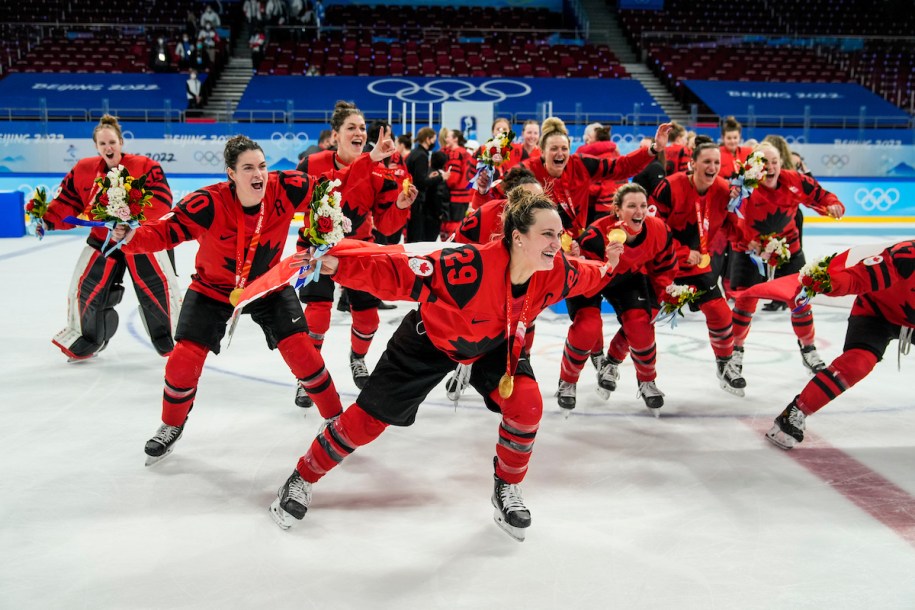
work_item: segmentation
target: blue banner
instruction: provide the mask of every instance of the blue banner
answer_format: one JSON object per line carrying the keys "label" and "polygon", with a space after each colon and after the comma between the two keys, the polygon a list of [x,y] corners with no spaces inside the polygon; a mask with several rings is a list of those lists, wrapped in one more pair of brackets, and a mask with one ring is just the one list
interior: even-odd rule
{"label": "blue banner", "polygon": [[[82,113],[89,118],[95,118],[105,111],[123,118],[138,117],[160,119],[164,117],[177,118],[179,112],[187,108],[186,86],[187,74],[148,74],[132,73],[128,74],[66,73],[13,73],[0,80],[0,106],[3,110],[2,114],[17,117],[38,117],[45,108],[51,117],[72,116]],[[200,77],[203,81],[206,75],[201,73]]]}
{"label": "blue banner", "polygon": [[[846,208],[846,217],[850,218],[889,219],[903,217],[915,220],[915,179],[869,179],[865,181],[853,179],[830,178],[818,180],[822,187],[836,195]],[[801,206],[806,215],[816,215],[816,213]]]}
{"label": "blue banner", "polygon": [[[452,7],[471,6],[478,6],[492,8],[511,8],[515,7],[526,8],[545,8],[555,12],[561,12],[563,7],[563,0],[462,0],[458,1],[452,0],[424,0],[420,3],[424,6],[448,6]],[[325,0],[321,3],[326,7],[337,5],[382,6],[397,5],[416,6],[417,2],[413,0]]]}
{"label": "blue banner", "polygon": [[552,104],[552,114],[573,121],[576,115],[590,114],[594,115],[631,114],[637,104],[640,113],[651,116],[650,122],[667,116],[638,81],[626,79],[572,79],[530,78],[516,79],[401,77],[376,78],[354,77],[255,76],[250,82],[237,108],[236,118],[271,118],[279,111],[325,112],[329,115],[338,99],[353,101],[370,118],[387,117],[389,102],[395,116],[400,116],[404,103],[412,113],[412,104],[416,104],[416,123],[421,126],[428,122],[429,106],[448,101],[493,102],[497,114],[526,114],[528,118],[538,117],[544,103]]}
{"label": "blue banner", "polygon": [[664,9],[664,0],[619,0],[619,9],[624,10],[649,10],[660,11]]}
{"label": "blue banner", "polygon": [[861,118],[866,120],[865,126],[875,127],[880,126],[907,125],[910,119],[906,113],[870,91],[855,83],[791,83],[689,80],[684,82],[712,111],[720,116],[732,115],[745,124],[754,120],[761,122],[787,116],[795,118],[793,124],[803,124],[807,120],[811,125],[854,126]]}

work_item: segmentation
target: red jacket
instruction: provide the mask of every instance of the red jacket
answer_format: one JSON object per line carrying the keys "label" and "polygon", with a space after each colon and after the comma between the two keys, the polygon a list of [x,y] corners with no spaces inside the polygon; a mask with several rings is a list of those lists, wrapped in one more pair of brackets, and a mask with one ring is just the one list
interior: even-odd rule
{"label": "red jacket", "polygon": [[[95,179],[106,175],[109,169],[104,159],[100,156],[81,159],[64,178],[60,186],[60,191],[49,204],[44,220],[52,230],[69,230],[75,226],[62,221],[67,215],[77,217],[82,214],[90,220],[94,220],[91,213],[97,188],[94,183]],[[161,166],[156,162],[142,155],[123,154],[121,163],[134,178],[147,173],[146,187],[152,191],[151,207],[144,207],[145,223],[159,218],[172,209],[172,194]],[[108,229],[103,227],[91,229],[91,236],[103,241],[107,238]]]}
{"label": "red jacket", "polygon": [[744,243],[759,239],[761,235],[773,233],[785,239],[792,255],[800,251],[799,236],[795,218],[799,204],[803,204],[823,215],[827,215],[827,206],[837,204],[842,205],[835,195],[823,189],[814,178],[789,170],[781,170],[775,189],[760,185],[742,204],[740,210],[744,217],[739,224],[742,239]]}
{"label": "red jacket", "polygon": [[[720,231],[731,233],[737,232],[737,216],[727,211],[730,188],[728,182],[719,176],[704,195],[700,195],[693,184],[690,174],[680,172],[666,178],[660,182],[650,197],[649,203],[656,207],[658,217],[664,220],[671,229],[679,264],[679,277],[689,276],[704,272],[686,262],[691,250],[700,250],[700,237],[698,226],[700,216],[707,220],[706,235],[709,247]],[[700,212],[697,216],[697,203]]]}
{"label": "red jacket", "polygon": [[646,167],[654,157],[646,148],[641,148],[626,155],[613,160],[575,154],[571,155],[561,176],[556,179],[547,173],[542,157],[526,160],[523,164],[533,172],[545,191],[557,205],[564,228],[571,231],[574,236],[578,236],[596,217],[593,208],[589,203],[589,191],[591,183],[594,179],[623,179],[631,177]]}
{"label": "red jacket", "polygon": [[738,172],[739,166],[744,163],[752,152],[752,147],[744,146],[738,146],[733,155],[724,145],[720,146],[721,160],[721,167],[719,175],[724,178],[728,179]]}
{"label": "red jacket", "polygon": [[503,229],[502,213],[507,202],[507,199],[499,199],[485,203],[468,216],[464,220],[456,232],[455,241],[466,244],[480,244],[501,238]]}
{"label": "red jacket", "polygon": [[[832,290],[827,294],[834,296],[858,294],[850,315],[863,315],[879,317],[893,324],[909,327],[915,327],[915,240],[907,240],[896,244],[884,250],[876,256],[868,257],[845,269],[833,271],[834,264],[829,264]],[[840,254],[834,259],[833,263],[841,262]]]}
{"label": "red jacket", "polygon": [[444,168],[450,172],[447,184],[451,197],[451,202],[457,204],[470,204],[474,190],[466,188],[476,172],[476,162],[466,149],[460,146],[455,148],[451,148],[444,151],[448,157]]}
{"label": "red jacket", "polygon": [[[612,287],[635,273],[643,273],[647,275],[657,295],[662,294],[668,285],[672,283],[678,272],[677,256],[671,231],[661,219],[646,216],[642,230],[632,242],[627,242],[620,260],[611,277],[605,279],[604,286]],[[605,216],[592,223],[578,239],[582,253],[587,259],[604,261],[607,244],[607,234],[620,221],[614,216]]]}
{"label": "red jacket", "polygon": [[[236,282],[238,211],[242,208],[234,193],[234,185],[228,181],[205,187],[189,194],[178,203],[172,213],[138,228],[131,241],[122,248],[127,253],[153,252],[174,247],[184,241],[197,240],[199,245],[190,289],[225,303]],[[311,200],[316,178],[296,171],[269,172],[265,191],[263,224],[248,276],[249,282],[263,274],[278,263],[288,236],[290,225],[297,210],[306,209]],[[244,226],[244,249],[241,256],[244,261],[257,222],[259,206],[242,215]]]}
{"label": "red jacket", "polygon": [[[339,258],[339,266],[332,279],[343,286],[369,292],[385,300],[404,300],[419,301],[425,331],[434,345],[456,361],[471,362],[501,345],[506,334],[507,273],[511,255],[500,241],[477,246],[469,245],[446,249],[424,256],[410,256],[395,254]],[[551,270],[537,272],[530,278],[527,290],[529,298],[529,324],[548,306],[570,296],[594,292],[604,280],[600,263],[568,258],[559,253]],[[517,321],[517,314],[512,313],[512,328]]]}
{"label": "red jacket", "polygon": [[[367,171],[350,172],[346,166],[339,170],[335,161],[336,151],[328,150],[310,155],[301,161],[296,170],[315,176],[322,175],[331,180],[340,179],[342,183],[340,188],[343,212],[352,221],[352,230],[346,237],[367,241],[375,241],[371,230],[374,228],[384,235],[391,235],[403,228],[409,216],[409,208],[401,210],[395,204],[404,180],[408,175],[402,171],[398,177],[398,168],[388,168],[379,163],[373,165],[370,175]],[[302,235],[308,220],[300,232],[299,245],[303,247]],[[363,154],[353,165],[369,155]]]}
{"label": "red jacket", "polygon": [[665,147],[665,156],[666,162],[665,170],[668,176],[676,173],[686,171],[689,167],[690,159],[691,161],[692,150],[685,145],[677,144],[673,144]]}

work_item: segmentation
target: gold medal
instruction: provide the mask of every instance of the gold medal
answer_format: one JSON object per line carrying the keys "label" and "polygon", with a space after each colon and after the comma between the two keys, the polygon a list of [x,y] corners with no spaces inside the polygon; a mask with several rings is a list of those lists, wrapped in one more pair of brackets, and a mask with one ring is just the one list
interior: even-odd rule
{"label": "gold medal", "polygon": [[565,232],[563,232],[560,237],[561,247],[564,252],[568,252],[570,249],[573,240],[569,234]]}
{"label": "gold medal", "polygon": [[408,178],[403,181],[402,186],[402,192],[406,197],[409,193],[409,191],[411,184],[411,182],[409,178]]}
{"label": "gold medal", "polygon": [[505,373],[500,380],[498,387],[499,391],[499,395],[504,399],[508,398],[512,395],[513,391],[513,377],[507,373]]}
{"label": "gold medal", "polygon": [[243,292],[243,288],[236,288],[231,291],[229,296],[229,300],[233,307],[237,306]]}
{"label": "gold medal", "polygon": [[607,237],[609,243],[616,243],[625,244],[627,239],[627,235],[625,231],[619,228],[614,228],[608,232]]}
{"label": "gold medal", "polygon": [[706,253],[701,255],[701,258],[697,266],[699,268],[705,268],[709,266],[711,260],[709,254]]}

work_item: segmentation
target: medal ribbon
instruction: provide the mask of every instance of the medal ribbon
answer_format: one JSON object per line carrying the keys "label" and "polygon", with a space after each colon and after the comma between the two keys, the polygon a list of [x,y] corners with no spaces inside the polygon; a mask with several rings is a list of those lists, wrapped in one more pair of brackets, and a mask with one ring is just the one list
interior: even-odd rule
{"label": "medal ribbon", "polygon": [[506,270],[506,339],[507,343],[506,356],[506,371],[505,376],[513,380],[524,344],[530,305],[530,286],[525,294],[524,299],[514,335],[514,343],[511,343],[512,334],[511,329],[511,323],[513,308],[512,286],[510,280],[510,271]]}
{"label": "medal ribbon", "polygon": [[[244,212],[240,203],[236,208],[237,231],[236,248],[236,270],[235,289],[240,290],[245,287],[253,260],[254,253],[258,244],[265,214],[265,209],[264,202],[261,200],[258,219],[246,253],[244,245],[245,237],[245,227]],[[244,252],[244,262],[242,258]]]}

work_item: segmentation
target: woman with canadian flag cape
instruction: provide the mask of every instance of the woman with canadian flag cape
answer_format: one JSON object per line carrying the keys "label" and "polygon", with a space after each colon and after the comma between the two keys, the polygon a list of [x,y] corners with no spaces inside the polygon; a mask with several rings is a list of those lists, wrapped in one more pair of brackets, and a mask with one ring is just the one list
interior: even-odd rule
{"label": "woman with canadian flag cape", "polygon": [[[568,259],[560,251],[561,220],[550,198],[514,188],[503,215],[503,239],[477,246],[449,244],[447,248],[423,256],[406,254],[408,246],[379,246],[348,250],[345,242],[321,257],[323,272],[342,285],[373,293],[379,298],[418,301],[421,306],[407,315],[392,337],[356,402],[321,431],[279,492],[270,510],[277,524],[286,529],[303,517],[311,500],[311,486],[358,448],[377,438],[388,425],[411,426],[425,397],[458,363],[474,363],[469,383],[482,395],[489,409],[502,414],[494,460],[495,479],[492,499],[497,524],[520,541],[532,519],[522,499],[519,485],[526,474],[542,412],[542,398],[524,347],[527,327],[544,308],[568,296],[595,291],[609,270],[617,264],[623,247],[616,243],[607,248],[608,263]],[[306,262],[311,258],[307,252],[297,257]]]}

